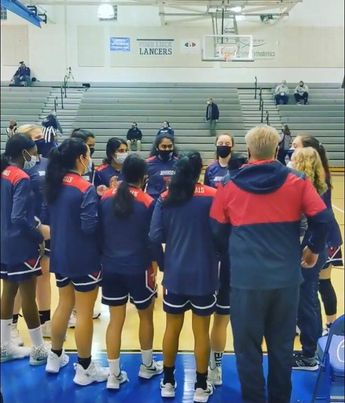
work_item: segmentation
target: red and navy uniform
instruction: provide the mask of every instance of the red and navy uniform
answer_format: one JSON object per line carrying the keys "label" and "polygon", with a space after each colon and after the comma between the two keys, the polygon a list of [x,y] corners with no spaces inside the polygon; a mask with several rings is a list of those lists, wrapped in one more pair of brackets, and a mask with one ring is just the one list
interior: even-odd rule
{"label": "red and navy uniform", "polygon": [[154,260],[152,246],[148,237],[149,230],[154,204],[154,200],[140,189],[135,187],[130,187],[130,192],[133,196],[133,211],[127,218],[118,218],[113,211],[113,201],[116,194],[116,189],[109,189],[103,196],[100,203],[100,216],[102,240],[102,256],[101,260],[103,269],[102,295],[102,302],[107,305],[113,306],[126,304],[129,295],[138,309],[146,309],[150,304],[152,299],[156,294],[156,286],[152,278],[151,262]]}
{"label": "red and navy uniform", "polygon": [[177,157],[174,157],[166,161],[161,160],[158,156],[151,156],[146,161],[148,165],[148,181],[146,191],[151,197],[157,200],[160,195],[165,191],[166,191],[171,180],[171,178],[175,173],[175,166],[177,161]]}
{"label": "red and navy uniform", "polygon": [[96,187],[100,185],[104,185],[107,187],[111,186],[110,185],[110,180],[112,177],[116,177],[119,181],[123,180],[122,173],[118,170],[113,167],[109,164],[104,164],[96,168],[94,183]]}
{"label": "red and navy uniform", "polygon": [[40,157],[35,166],[29,170],[27,172],[30,178],[32,190],[34,195],[34,201],[35,207],[34,206],[35,216],[41,219],[42,217],[42,210],[44,199],[44,190],[45,178],[48,161],[46,158]]}
{"label": "red and navy uniform", "polygon": [[78,174],[70,172],[65,175],[60,192],[56,200],[52,203],[48,204],[48,209],[51,232],[51,252],[50,271],[56,273],[57,283],[59,287],[67,285],[70,281],[81,291],[87,291],[96,287],[101,282],[100,269],[100,250],[97,235],[97,231],[99,223],[98,212],[98,199],[95,188]]}
{"label": "red and navy uniform", "polygon": [[[164,294],[164,311],[172,313],[179,313],[191,308],[196,313],[200,315],[210,315],[214,310],[216,301],[215,293],[218,288],[218,264],[215,250],[213,246],[209,215],[210,209],[216,190],[210,187],[201,184],[197,184],[192,198],[180,206],[164,206],[163,201],[168,193],[164,193],[155,206],[150,229],[150,239],[156,243],[166,243],[164,262],[164,275],[162,283],[165,289]],[[204,303],[200,302],[200,297],[204,298]]]}
{"label": "red and navy uniform", "polygon": [[34,218],[34,205],[31,185],[29,177],[23,170],[15,166],[9,166],[1,173],[1,278],[17,281],[23,280],[33,275],[40,274],[39,260],[38,255],[38,245],[43,241],[43,237],[36,227],[36,222]]}

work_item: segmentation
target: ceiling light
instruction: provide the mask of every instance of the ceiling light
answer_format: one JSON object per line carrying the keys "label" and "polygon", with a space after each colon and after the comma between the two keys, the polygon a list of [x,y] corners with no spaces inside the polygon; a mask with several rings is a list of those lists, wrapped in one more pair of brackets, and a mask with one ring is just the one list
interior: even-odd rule
{"label": "ceiling light", "polygon": [[106,3],[102,3],[104,4],[100,4],[98,8],[97,15],[100,20],[111,20],[115,19],[115,12],[114,7],[112,4]]}
{"label": "ceiling light", "polygon": [[241,13],[242,11],[242,7],[240,6],[234,6],[236,7],[231,7],[230,10],[231,11],[235,13]]}

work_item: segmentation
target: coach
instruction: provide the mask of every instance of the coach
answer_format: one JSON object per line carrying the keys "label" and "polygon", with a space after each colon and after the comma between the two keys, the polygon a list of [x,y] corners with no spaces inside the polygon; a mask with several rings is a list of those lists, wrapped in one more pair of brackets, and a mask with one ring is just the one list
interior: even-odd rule
{"label": "coach", "polygon": [[[264,126],[251,129],[245,137],[249,156],[249,163],[231,174],[229,182],[218,190],[210,213],[214,237],[219,249],[224,249],[228,244],[231,264],[231,321],[234,338],[234,345],[243,398],[244,403],[289,403],[291,394],[291,369],[300,283],[302,282],[300,267],[309,268],[315,265],[320,251],[324,249],[327,223],[329,219],[326,207],[308,179],[302,174],[287,168],[276,160],[280,138],[278,132],[272,127]],[[308,218],[311,235],[301,257],[299,235],[300,220],[303,214]],[[262,365],[262,339],[265,338],[268,354],[268,399],[265,392],[265,382]]]}

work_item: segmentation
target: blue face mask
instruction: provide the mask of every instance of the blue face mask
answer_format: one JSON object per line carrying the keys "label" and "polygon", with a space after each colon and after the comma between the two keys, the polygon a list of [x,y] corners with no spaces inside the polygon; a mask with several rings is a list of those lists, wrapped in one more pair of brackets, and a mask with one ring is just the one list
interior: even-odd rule
{"label": "blue face mask", "polygon": [[31,169],[36,165],[37,161],[37,157],[32,155],[30,161],[26,160],[26,158],[23,154],[24,158],[24,167],[23,167],[25,171],[27,171]]}

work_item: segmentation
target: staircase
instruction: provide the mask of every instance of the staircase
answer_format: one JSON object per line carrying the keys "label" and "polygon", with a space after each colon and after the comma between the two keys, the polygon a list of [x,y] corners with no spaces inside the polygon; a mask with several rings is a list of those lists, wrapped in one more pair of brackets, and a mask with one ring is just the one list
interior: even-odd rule
{"label": "staircase", "polygon": [[282,125],[281,118],[278,110],[273,99],[271,91],[268,89],[262,89],[262,96],[264,104],[264,116],[263,123],[261,123],[261,112],[259,109],[259,89],[257,95],[257,99],[254,99],[254,93],[253,89],[239,89],[238,91],[245,129],[248,130],[257,125],[263,124],[267,124],[266,117],[266,110],[269,114],[269,124],[274,127],[280,132]]}
{"label": "staircase", "polygon": [[54,100],[56,100],[57,106],[56,112],[57,116],[62,128],[64,137],[68,137],[71,133],[74,121],[77,115],[78,109],[79,111],[79,106],[85,93],[85,89],[79,88],[67,88],[66,93],[67,97],[66,98],[63,92],[63,109],[62,107],[61,96],[61,92],[60,88],[52,88],[40,115],[40,122],[50,113],[54,110]]}

